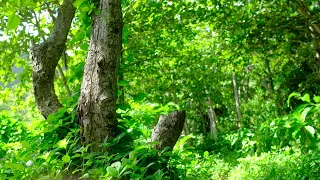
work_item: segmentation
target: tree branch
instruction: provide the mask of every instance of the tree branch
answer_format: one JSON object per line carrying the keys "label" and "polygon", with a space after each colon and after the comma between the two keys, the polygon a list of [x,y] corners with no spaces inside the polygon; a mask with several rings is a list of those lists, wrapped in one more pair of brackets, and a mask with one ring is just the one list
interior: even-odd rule
{"label": "tree branch", "polygon": [[[36,45],[32,48],[30,50],[31,59],[33,63],[33,83],[36,102],[40,111],[42,115],[46,118],[51,114],[56,112],[62,105],[57,97],[55,93],[54,86],[54,80],[55,70],[58,65],[58,62],[63,52],[67,40],[67,36],[73,19],[75,14],[75,8],[73,5],[74,0],[64,0],[58,11],[58,16],[55,22],[52,30],[49,37],[44,42],[39,45]],[[39,24],[37,28],[40,28]]]}

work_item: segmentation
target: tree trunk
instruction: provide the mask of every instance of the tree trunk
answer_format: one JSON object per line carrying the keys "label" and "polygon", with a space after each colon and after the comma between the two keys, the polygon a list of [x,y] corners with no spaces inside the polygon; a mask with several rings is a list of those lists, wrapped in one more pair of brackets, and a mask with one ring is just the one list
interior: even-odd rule
{"label": "tree trunk", "polygon": [[234,92],[234,96],[235,102],[237,113],[237,126],[240,130],[241,124],[241,117],[240,104],[238,92],[236,81],[236,78],[235,73],[232,73],[232,79]]}
{"label": "tree trunk", "polygon": [[58,62],[63,52],[67,40],[67,36],[75,13],[75,8],[73,5],[74,0],[65,0],[61,6],[58,11],[58,16],[54,24],[54,26],[50,35],[49,38],[39,45],[36,45],[32,42],[30,49],[30,55],[33,65],[33,83],[35,98],[38,107],[42,115],[46,118],[51,114],[56,112],[62,106],[55,93],[54,86],[54,82],[55,70],[58,64]]}
{"label": "tree trunk", "polygon": [[184,126],[186,114],[185,111],[175,111],[167,115],[162,115],[159,120],[157,124],[154,128],[152,134],[151,141],[154,142],[160,142],[153,147],[157,149],[158,150],[162,150],[166,147],[168,147],[172,150],[174,146],[179,138]]}
{"label": "tree trunk", "polygon": [[[144,163],[146,163],[147,164],[142,164],[139,166],[149,166],[150,162],[154,162],[154,164],[147,169],[146,175],[152,175],[158,171],[160,169],[166,169],[163,171],[168,171],[167,166],[170,156],[167,155],[169,154],[161,154],[162,150],[164,150],[167,146],[169,149],[169,151],[171,151],[176,143],[183,129],[186,114],[185,111],[175,111],[167,115],[161,115],[157,124],[154,128],[152,133],[151,140],[153,142],[158,142],[158,144],[154,145],[153,148],[157,150],[159,154],[149,156]],[[172,177],[171,179],[177,179]]]}
{"label": "tree trunk", "polygon": [[121,0],[100,0],[98,11],[100,11],[93,16],[92,29],[89,50],[86,60],[82,85],[80,98],[78,104],[78,116],[81,129],[81,134],[80,132],[82,143],[85,145],[91,144],[91,150],[96,151],[101,150],[99,144],[104,141],[113,139],[115,135],[117,127],[116,110],[116,100],[117,80],[119,64],[121,54],[122,38],[122,31],[123,23],[122,21]]}
{"label": "tree trunk", "polygon": [[217,138],[217,129],[216,125],[217,123],[217,119],[216,114],[212,105],[212,102],[210,97],[208,94],[208,99],[209,109],[208,114],[210,121],[210,137],[213,138]]}
{"label": "tree trunk", "polygon": [[320,53],[319,44],[320,24],[316,24],[314,20],[318,18],[316,17],[312,17],[315,16],[311,13],[306,4],[303,4],[290,0],[297,9],[298,13],[304,17],[305,17],[305,24],[307,24],[310,31],[310,34],[312,38],[313,42],[313,47],[315,55],[315,59],[318,67],[316,68],[319,68],[320,60]]}

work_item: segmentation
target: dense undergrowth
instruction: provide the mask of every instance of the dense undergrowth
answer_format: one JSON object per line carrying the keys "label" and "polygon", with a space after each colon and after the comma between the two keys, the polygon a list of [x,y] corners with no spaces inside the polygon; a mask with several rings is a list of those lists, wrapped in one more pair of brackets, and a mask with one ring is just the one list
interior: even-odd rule
{"label": "dense undergrowth", "polygon": [[[164,150],[160,154],[153,149],[149,139],[153,125],[152,120],[156,118],[162,113],[166,113],[171,110],[172,106],[162,106],[151,104],[140,105],[132,103],[130,108],[124,108],[118,111],[119,119],[119,129],[118,136],[112,141],[102,143],[103,147],[111,147],[112,151],[102,153],[96,152],[89,153],[88,147],[82,147],[79,138],[79,128],[72,109],[62,109],[54,115],[49,116],[47,121],[35,118],[32,122],[24,122],[23,117],[13,115],[6,111],[2,111],[0,115],[1,122],[0,127],[0,179],[132,179],[316,179],[320,178],[319,119],[320,97],[316,96],[311,100],[309,95],[301,96],[297,94],[292,94],[289,99],[293,96],[305,102],[290,113],[282,117],[268,120],[258,125],[229,133],[221,134],[215,139],[200,135],[183,135],[177,143],[172,153]],[[167,168],[159,169],[160,165],[170,155],[170,159]]]}

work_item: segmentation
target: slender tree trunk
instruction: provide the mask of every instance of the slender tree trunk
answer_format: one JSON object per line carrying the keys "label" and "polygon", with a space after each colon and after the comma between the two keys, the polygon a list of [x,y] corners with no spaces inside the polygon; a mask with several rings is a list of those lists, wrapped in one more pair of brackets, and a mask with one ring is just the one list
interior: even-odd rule
{"label": "slender tree trunk", "polygon": [[210,97],[208,94],[208,99],[209,109],[208,114],[210,121],[210,137],[215,138],[217,138],[217,128],[216,126],[217,122],[217,118],[216,114],[212,105],[212,102]]}
{"label": "slender tree trunk", "polygon": [[234,96],[235,102],[237,113],[237,126],[240,130],[241,124],[241,117],[240,104],[238,92],[237,87],[236,78],[235,73],[232,73],[232,79],[234,92]]}
{"label": "slender tree trunk", "polygon": [[204,135],[208,134],[207,133],[206,126],[206,119],[204,114],[201,109],[200,113],[201,115],[201,119],[203,130]]}
{"label": "slender tree trunk", "polygon": [[81,129],[81,139],[83,144],[86,145],[91,144],[91,150],[96,151],[101,150],[99,144],[104,141],[113,139],[115,135],[117,127],[116,108],[116,100],[117,80],[119,64],[121,54],[122,38],[122,31],[123,23],[122,21],[121,0],[100,0],[98,11],[93,17],[92,29],[89,49],[86,61],[85,66],[80,98],[78,104],[78,116]]}
{"label": "slender tree trunk", "polygon": [[186,135],[189,135],[190,133],[189,126],[187,122],[187,119],[184,124],[184,128],[183,128]]}
{"label": "slender tree trunk", "polygon": [[42,115],[46,118],[51,114],[56,112],[62,106],[55,93],[54,86],[54,82],[55,70],[58,64],[58,62],[63,52],[67,40],[67,36],[75,13],[75,8],[73,5],[74,0],[64,0],[61,6],[58,11],[58,16],[54,24],[54,26],[50,35],[49,38],[39,45],[35,45],[35,43],[31,41],[30,54],[33,65],[33,83],[35,98],[38,107]]}
{"label": "slender tree trunk", "polygon": [[[66,92],[69,98],[70,96],[71,98],[71,92],[69,86],[68,86],[66,78],[61,67],[58,62],[57,66],[57,70],[59,73],[59,74],[61,77],[62,82],[65,88]],[[37,29],[38,29],[38,32],[44,42],[46,41],[43,31],[41,29],[40,24],[35,12],[33,12]],[[65,48],[62,54],[62,59],[65,67],[67,70],[67,61],[66,57]],[[56,19],[53,14],[54,14],[50,8],[48,4],[47,3],[48,8],[47,6],[48,13],[49,12],[53,22],[57,21],[56,20]]]}
{"label": "slender tree trunk", "polygon": [[250,66],[246,67],[245,72],[245,79],[243,83],[243,90],[244,98],[245,102],[248,102],[249,96],[249,91],[248,93],[249,87],[249,76],[250,70],[249,72],[249,67]]}

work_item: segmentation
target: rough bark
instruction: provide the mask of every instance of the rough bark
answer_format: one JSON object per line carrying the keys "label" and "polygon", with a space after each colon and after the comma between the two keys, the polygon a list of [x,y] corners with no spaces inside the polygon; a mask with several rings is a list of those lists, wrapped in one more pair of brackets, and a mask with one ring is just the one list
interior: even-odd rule
{"label": "rough bark", "polygon": [[91,144],[91,150],[93,151],[102,150],[99,145],[102,142],[106,140],[111,140],[115,135],[117,127],[116,110],[116,100],[117,80],[119,64],[121,53],[122,29],[123,25],[122,21],[121,2],[120,0],[100,0],[98,11],[93,17],[91,37],[88,54],[86,60],[82,85],[80,98],[78,104],[78,116],[81,129],[81,139],[83,144],[86,145]]}
{"label": "rough bark", "polygon": [[75,13],[75,8],[73,5],[74,0],[65,0],[61,6],[58,11],[58,16],[54,24],[54,26],[48,39],[42,43],[38,45],[32,44],[30,50],[30,54],[33,65],[33,84],[35,97],[37,105],[41,113],[45,118],[49,115],[56,112],[62,106],[55,93],[54,88],[54,82],[55,70],[57,66],[59,60],[61,56],[67,40],[67,36]]}
{"label": "rough bark", "polygon": [[186,114],[185,111],[175,111],[167,115],[162,115],[159,119],[158,123],[157,124],[154,128],[152,134],[151,141],[154,142],[160,142],[153,147],[157,149],[158,150],[162,150],[166,147],[168,147],[171,149],[173,148],[177,141],[180,136],[181,132],[182,132],[185,121]]}

